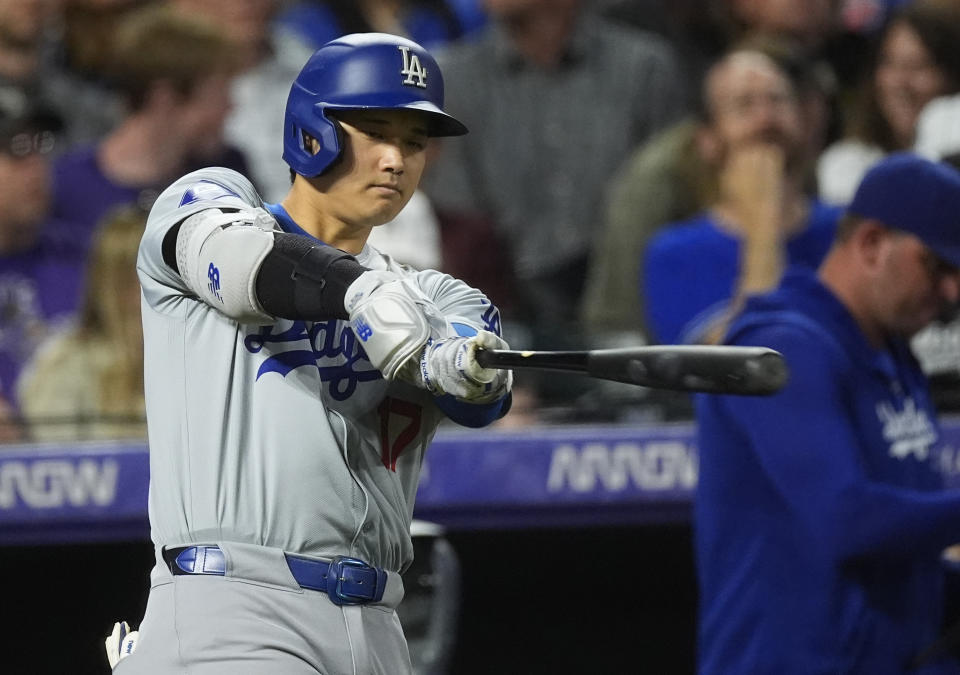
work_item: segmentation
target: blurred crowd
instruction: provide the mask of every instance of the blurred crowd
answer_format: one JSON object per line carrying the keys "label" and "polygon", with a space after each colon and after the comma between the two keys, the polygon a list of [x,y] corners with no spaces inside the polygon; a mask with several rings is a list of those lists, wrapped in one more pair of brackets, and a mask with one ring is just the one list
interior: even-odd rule
{"label": "blurred crowd", "polygon": [[[344,33],[378,31],[407,35],[435,53],[444,72],[447,110],[467,124],[471,134],[450,144],[435,143],[422,188],[396,220],[375,230],[370,243],[413,267],[442,269],[484,290],[502,310],[505,337],[513,348],[570,349],[716,341],[747,295],[772,288],[788,265],[818,266],[858,181],[873,164],[893,151],[909,150],[957,164],[960,153],[960,0],[0,0],[0,442],[143,437],[142,335],[135,261],[147,211],[165,185],[199,166],[224,165],[252,177],[265,201],[278,202],[289,187],[289,170],[281,159],[283,112],[290,83],[315,48]],[[673,420],[690,415],[688,397],[575,377],[543,377],[519,372],[513,411],[500,424]],[[915,348],[938,390],[942,410],[960,409],[960,324],[945,321],[916,337]]]}

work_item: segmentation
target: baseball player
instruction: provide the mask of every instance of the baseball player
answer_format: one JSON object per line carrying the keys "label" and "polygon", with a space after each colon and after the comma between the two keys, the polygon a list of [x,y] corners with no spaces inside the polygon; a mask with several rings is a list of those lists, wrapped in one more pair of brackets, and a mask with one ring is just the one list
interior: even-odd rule
{"label": "baseball player", "polygon": [[211,168],[188,174],[163,191],[150,214],[138,258],[145,345],[145,382],[150,452],[149,518],[157,554],[146,611],[132,650],[124,628],[109,644],[119,651],[117,673],[265,674],[409,673],[412,667],[395,609],[404,594],[399,574],[412,560],[410,525],[423,455],[443,417],[468,426],[485,426],[508,411],[510,372],[481,368],[474,357],[478,348],[503,347],[498,311],[482,293],[447,275],[404,267],[365,243],[372,228],[396,217],[419,183],[429,137],[463,135],[467,128],[443,111],[443,82],[436,61],[418,44],[396,36],[370,33],[345,36],[317,49],[294,82],[286,105],[283,156],[294,178],[281,204],[263,204],[247,179],[227,169]]}

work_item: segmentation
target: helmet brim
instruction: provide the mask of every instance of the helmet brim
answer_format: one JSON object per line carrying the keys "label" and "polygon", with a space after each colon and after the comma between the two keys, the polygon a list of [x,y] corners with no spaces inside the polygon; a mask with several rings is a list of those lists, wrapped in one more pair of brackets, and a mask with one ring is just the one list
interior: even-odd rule
{"label": "helmet brim", "polygon": [[464,135],[468,133],[467,127],[457,119],[441,110],[435,105],[428,101],[416,101],[393,106],[375,105],[343,105],[324,103],[319,106],[329,111],[346,110],[412,110],[423,114],[428,123],[427,131],[429,137],[444,137]]}

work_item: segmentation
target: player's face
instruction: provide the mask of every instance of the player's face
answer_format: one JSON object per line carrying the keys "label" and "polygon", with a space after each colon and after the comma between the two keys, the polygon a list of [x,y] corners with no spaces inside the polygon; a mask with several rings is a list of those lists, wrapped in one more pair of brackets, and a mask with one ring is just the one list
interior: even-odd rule
{"label": "player's face", "polygon": [[874,288],[874,305],[878,321],[888,333],[904,337],[912,336],[958,302],[960,298],[960,270],[942,260],[916,236],[891,231],[885,238],[878,251],[877,276]]}
{"label": "player's face", "polygon": [[423,116],[413,111],[397,110],[371,110],[337,113],[344,132],[342,155],[339,161],[315,182],[325,194],[330,214],[342,222],[365,227],[383,224],[393,219],[407,203],[418,186],[425,164],[428,135]]}
{"label": "player's face", "polygon": [[939,68],[915,31],[905,23],[897,23],[890,29],[882,46],[880,59],[874,76],[877,99],[881,112],[892,128],[897,139],[905,147],[912,143],[916,122],[923,107],[933,98],[946,92],[947,81],[943,71]]}
{"label": "player's face", "polygon": [[803,139],[800,107],[789,81],[768,58],[760,54],[745,52],[733,56],[711,76],[708,93],[713,120],[711,126],[720,146],[727,151],[758,143],[772,143],[781,147],[789,163],[800,155]]}

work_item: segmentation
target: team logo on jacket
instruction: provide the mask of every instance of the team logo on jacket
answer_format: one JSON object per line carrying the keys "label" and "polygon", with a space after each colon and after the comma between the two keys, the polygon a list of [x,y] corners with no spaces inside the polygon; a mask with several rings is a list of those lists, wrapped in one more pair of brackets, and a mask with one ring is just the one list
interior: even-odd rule
{"label": "team logo on jacket", "polygon": [[[299,367],[313,367],[317,369],[322,382],[327,383],[329,394],[333,400],[342,401],[351,397],[360,382],[372,381],[382,378],[380,371],[374,369],[352,330],[337,320],[309,323],[302,321],[293,321],[291,326],[285,330],[274,332],[281,324],[274,326],[262,326],[259,332],[247,335],[244,339],[244,346],[251,353],[258,353],[269,343],[290,344],[290,349],[273,353],[264,360],[257,371],[257,379],[269,373],[279,373],[283,378]],[[309,345],[309,348],[295,348],[295,342],[301,346]]]}
{"label": "team logo on jacket", "polygon": [[416,53],[411,54],[408,46],[397,46],[402,56],[402,67],[400,73],[406,78],[402,80],[402,84],[416,86],[420,88],[427,88],[426,81],[427,71],[422,65]]}
{"label": "team logo on jacket", "polygon": [[930,446],[936,442],[938,436],[933,424],[924,410],[918,408],[912,398],[907,398],[902,411],[897,411],[888,401],[877,404],[876,409],[878,417],[882,425],[882,435],[889,444],[889,456],[902,460],[913,454],[919,462],[928,459]]}

